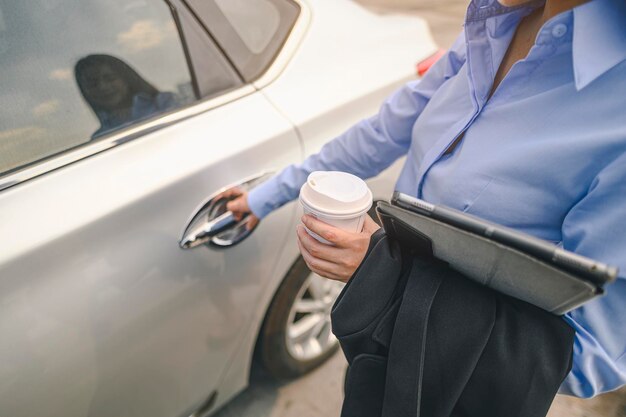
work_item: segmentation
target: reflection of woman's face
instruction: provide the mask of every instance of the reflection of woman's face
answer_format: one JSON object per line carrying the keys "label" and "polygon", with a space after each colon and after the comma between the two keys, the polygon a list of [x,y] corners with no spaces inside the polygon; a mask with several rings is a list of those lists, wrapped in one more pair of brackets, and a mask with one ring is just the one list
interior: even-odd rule
{"label": "reflection of woman's face", "polygon": [[88,67],[82,75],[83,81],[83,88],[85,93],[93,104],[110,110],[119,109],[125,100],[129,92],[129,86],[109,65],[103,64],[101,65]]}

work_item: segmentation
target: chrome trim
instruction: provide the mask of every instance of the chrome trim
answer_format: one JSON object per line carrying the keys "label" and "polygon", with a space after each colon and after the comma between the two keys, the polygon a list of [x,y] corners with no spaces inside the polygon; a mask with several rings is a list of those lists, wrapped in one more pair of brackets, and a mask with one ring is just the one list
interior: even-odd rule
{"label": "chrome trim", "polygon": [[215,248],[221,248],[233,246],[249,236],[255,229],[247,229],[248,216],[238,221],[234,220],[231,212],[227,211],[222,214],[217,205],[223,200],[222,193],[234,187],[238,187],[243,191],[248,191],[275,175],[273,171],[264,171],[247,177],[239,181],[223,187],[206,198],[196,208],[186,222],[179,241],[179,248],[184,249],[189,249],[206,244]]}
{"label": "chrome trim", "polygon": [[205,100],[193,105],[165,115],[142,124],[134,126],[111,136],[67,152],[16,172],[0,177],[0,192],[11,187],[49,172],[125,143],[166,127],[234,101],[256,92],[255,88],[248,84],[212,99]]}
{"label": "chrome trim", "polygon": [[214,192],[207,197],[199,204],[195,208],[185,223],[185,227],[181,230],[180,235],[182,236],[188,228],[188,226],[202,209],[208,205],[216,197],[226,191],[234,187],[240,187],[245,184],[252,184],[256,185],[272,177],[276,172],[276,170],[263,170],[263,171],[247,176],[240,180],[224,186]]}
{"label": "chrome trim", "polygon": [[207,217],[206,221],[196,225],[180,240],[179,245],[180,249],[190,249],[205,243],[216,236],[220,233],[229,228],[236,225],[237,221],[231,211],[227,211],[213,219]]}
{"label": "chrome trim", "polygon": [[305,0],[291,0],[300,6],[300,13],[291,31],[280,52],[266,72],[254,81],[252,83],[257,89],[261,89],[267,86],[277,79],[287,66],[295,54],[302,42],[309,28],[312,17],[311,9]]}
{"label": "chrome trim", "polygon": [[308,30],[312,15],[311,10],[305,0],[292,0],[300,6],[301,11],[288,37],[278,55],[266,72],[253,82],[214,98],[206,100],[139,125],[134,126],[104,139],[77,148],[63,153],[58,156],[51,156],[47,159],[34,165],[6,175],[0,175],[0,192],[26,181],[94,155],[186,119],[216,108],[251,94],[269,85],[279,77],[295,54]]}

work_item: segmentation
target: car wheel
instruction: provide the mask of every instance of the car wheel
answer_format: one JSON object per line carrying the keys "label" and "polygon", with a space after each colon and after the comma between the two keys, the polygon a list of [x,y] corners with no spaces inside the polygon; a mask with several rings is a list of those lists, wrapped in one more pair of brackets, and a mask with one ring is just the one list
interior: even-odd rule
{"label": "car wheel", "polygon": [[338,342],[331,330],[330,311],[344,284],[323,278],[309,270],[303,259],[299,257],[280,286],[268,310],[260,335],[259,353],[262,364],[276,378],[291,378],[299,376],[319,366],[337,350]]}

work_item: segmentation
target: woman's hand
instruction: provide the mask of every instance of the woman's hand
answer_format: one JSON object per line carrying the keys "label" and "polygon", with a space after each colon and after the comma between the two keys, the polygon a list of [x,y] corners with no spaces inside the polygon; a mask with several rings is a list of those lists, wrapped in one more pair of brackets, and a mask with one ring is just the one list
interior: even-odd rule
{"label": "woman's hand", "polygon": [[371,235],[380,228],[370,217],[366,216],[363,231],[358,233],[348,232],[325,223],[309,215],[305,215],[301,218],[303,223],[310,230],[333,244],[334,245],[323,244],[309,235],[302,224],[297,226],[298,244],[303,257],[309,268],[314,272],[324,277],[344,282],[349,280],[363,260],[368,248]]}
{"label": "woman's hand", "polygon": [[214,198],[218,199],[225,198],[230,200],[225,207],[232,212],[236,220],[239,221],[246,217],[246,228],[251,231],[260,221],[252,212],[248,204],[248,193],[237,187],[233,187],[221,193]]}

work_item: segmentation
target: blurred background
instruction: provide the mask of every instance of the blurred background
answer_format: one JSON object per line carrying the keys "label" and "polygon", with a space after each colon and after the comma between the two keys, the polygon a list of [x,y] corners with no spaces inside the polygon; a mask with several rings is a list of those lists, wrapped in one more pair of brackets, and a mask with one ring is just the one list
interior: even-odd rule
{"label": "blurred background", "polygon": [[[343,354],[339,352],[323,366],[302,378],[294,381],[275,381],[259,369],[253,373],[250,387],[215,416],[220,417],[306,417],[339,416],[343,394],[343,381],[346,365]],[[377,14],[408,14],[420,16],[428,21],[435,42],[445,50],[451,45],[461,30],[468,0],[355,0]],[[626,388],[617,392],[606,394],[590,400],[582,400],[558,395],[547,417],[626,417]]]}

